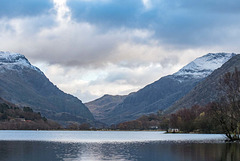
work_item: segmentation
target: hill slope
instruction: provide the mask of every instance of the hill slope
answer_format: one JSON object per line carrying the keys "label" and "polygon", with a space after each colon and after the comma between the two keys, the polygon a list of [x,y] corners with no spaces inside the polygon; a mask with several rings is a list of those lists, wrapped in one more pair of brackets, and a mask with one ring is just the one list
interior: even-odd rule
{"label": "hill slope", "polygon": [[240,55],[236,55],[227,62],[223,64],[221,68],[217,69],[203,81],[201,82],[192,90],[185,96],[174,104],[164,112],[169,113],[174,112],[177,110],[185,107],[188,108],[196,104],[199,105],[204,105],[210,102],[215,101],[221,97],[223,93],[218,89],[220,89],[219,84],[219,80],[225,73],[234,71],[235,67],[239,70],[240,70]]}
{"label": "hill slope", "polygon": [[59,129],[62,127],[61,126],[55,122],[48,120],[44,117],[42,117],[40,113],[36,113],[29,107],[23,107],[23,109],[9,103],[1,98],[0,97],[1,101],[2,101],[7,103],[0,103],[0,130],[34,130],[38,129],[45,130],[50,130],[55,129],[53,130]]}
{"label": "hill slope", "polygon": [[77,98],[71,95],[65,93],[59,89],[52,83],[49,80],[38,68],[30,64],[30,62],[23,55],[15,53],[5,52],[0,52],[0,97],[14,104],[22,106],[28,106],[32,107],[35,111],[39,111],[45,116],[54,120],[63,121],[70,121],[85,122],[89,120],[94,120],[93,116],[86,106]]}
{"label": "hill slope", "polygon": [[219,67],[235,55],[236,54],[222,53],[211,53],[196,59],[172,75],[169,75],[161,78],[157,81],[153,83],[148,85],[142,89],[133,94],[129,95],[125,98],[123,102],[116,106],[111,112],[106,114],[104,119],[107,121],[103,123],[112,124],[135,119],[145,114],[155,113],[159,110],[164,110],[169,107],[174,103],[185,95],[197,85],[201,81]]}
{"label": "hill slope", "polygon": [[90,102],[84,104],[87,106],[94,116],[95,119],[101,121],[101,122],[105,122],[105,115],[107,115],[112,111],[113,111],[118,104],[122,103],[126,96],[121,96],[117,95],[117,96],[108,95],[104,95],[104,96],[100,98]]}

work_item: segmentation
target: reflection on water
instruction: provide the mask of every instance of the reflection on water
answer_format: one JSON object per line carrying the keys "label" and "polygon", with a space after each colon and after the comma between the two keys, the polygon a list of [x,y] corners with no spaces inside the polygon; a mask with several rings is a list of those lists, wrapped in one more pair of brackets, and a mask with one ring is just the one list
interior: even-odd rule
{"label": "reflection on water", "polygon": [[89,131],[0,131],[0,161],[70,161],[74,160],[79,161],[111,160],[156,161],[240,161],[240,144],[227,144],[220,141],[224,139],[223,135],[195,134],[163,134],[163,132],[120,132],[114,131],[110,132],[98,131],[93,132]]}
{"label": "reflection on water", "polygon": [[19,131],[13,131],[9,130],[3,131],[0,130],[0,140],[5,141],[48,141],[52,142],[83,143],[106,143],[119,142],[117,143],[124,142],[122,143],[129,142],[138,142],[161,141],[198,141],[196,142],[203,141],[213,141],[224,140],[224,136],[220,134],[168,134],[164,134],[164,132],[157,132],[141,131],[137,132],[131,131]]}
{"label": "reflection on water", "polygon": [[148,160],[157,161],[225,161],[240,161],[240,144],[236,143],[191,143],[157,142],[151,142],[111,143],[70,143],[52,142],[30,141],[0,141],[0,160],[3,161],[53,161],[60,160],[67,161],[78,160],[82,161],[91,160],[137,160],[150,161]]}

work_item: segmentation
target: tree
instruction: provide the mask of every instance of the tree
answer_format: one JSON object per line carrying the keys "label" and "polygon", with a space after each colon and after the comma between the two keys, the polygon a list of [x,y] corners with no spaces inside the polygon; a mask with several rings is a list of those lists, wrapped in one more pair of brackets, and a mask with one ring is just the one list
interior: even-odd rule
{"label": "tree", "polygon": [[33,110],[29,107],[23,107],[23,111],[26,112],[31,112],[32,114]]}
{"label": "tree", "polygon": [[79,124],[75,122],[70,122],[67,127],[67,129],[72,130],[79,130]]}
{"label": "tree", "polygon": [[219,82],[220,88],[222,92],[225,96],[221,98],[221,100],[216,103],[213,103],[209,106],[211,106],[212,112],[214,117],[221,126],[223,131],[226,135],[229,140],[232,141],[236,140],[240,140],[239,136],[240,124],[240,72],[235,67],[235,71],[232,73],[229,72],[223,75]]}
{"label": "tree", "polygon": [[90,128],[90,124],[86,123],[82,123],[84,124],[79,125],[79,130],[89,130]]}

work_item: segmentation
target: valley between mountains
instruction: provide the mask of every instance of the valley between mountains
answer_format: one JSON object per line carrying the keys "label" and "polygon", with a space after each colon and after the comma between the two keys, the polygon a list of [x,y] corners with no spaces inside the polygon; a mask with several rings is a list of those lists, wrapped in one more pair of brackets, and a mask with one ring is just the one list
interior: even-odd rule
{"label": "valley between mountains", "polygon": [[[73,129],[78,129],[79,125],[87,125],[87,128],[100,128],[107,127],[149,116],[153,114],[158,115],[165,116],[173,114],[184,108],[190,109],[194,105],[204,106],[211,102],[215,101],[224,96],[224,92],[221,91],[218,83],[224,74],[228,72],[232,73],[236,69],[240,69],[240,56],[233,53],[210,53],[195,59],[175,73],[163,77],[137,91],[124,96],[118,95],[114,96],[106,94],[102,97],[90,102],[83,104],[79,98],[66,93],[61,90],[48,79],[40,69],[32,65],[24,55],[16,53],[6,52],[0,52],[0,92],[1,104],[7,104],[9,108],[4,108],[8,113],[16,107],[22,109],[29,106],[35,112],[42,114],[38,116],[40,120],[46,118],[55,122],[63,127],[70,127]],[[9,121],[12,119],[20,118],[17,113],[14,117],[5,114],[3,109],[0,114],[1,122]],[[152,127],[157,125],[151,124]]]}
{"label": "valley between mountains", "polygon": [[[216,90],[206,90],[202,89],[198,91],[195,88],[199,85],[197,84],[208,86],[217,81],[216,79],[206,82],[211,75],[216,69],[223,70],[218,76],[218,77],[224,74],[225,72],[230,71],[236,66],[238,67],[240,62],[236,60],[239,56],[233,53],[210,53],[192,61],[177,72],[171,75],[167,75],[137,91],[126,96],[114,96],[106,95],[94,101],[85,104],[90,110],[96,118],[105,123],[109,125],[131,120],[137,119],[143,115],[148,115],[152,113],[156,113],[160,110],[165,112],[163,113],[169,113],[174,112],[181,108],[185,107],[190,108],[192,105],[200,103],[199,105],[203,105],[209,103],[217,98],[216,94],[213,95],[212,93],[217,93]],[[203,90],[207,93],[202,92],[201,94],[208,97],[204,100],[197,98],[194,102],[189,98],[185,98],[185,96],[194,97],[197,93]],[[224,64],[229,61],[231,68],[226,69],[219,68]],[[236,62],[233,64],[231,63],[234,59]],[[192,91],[192,90],[195,90],[194,95]],[[195,101],[199,99],[199,102]]]}

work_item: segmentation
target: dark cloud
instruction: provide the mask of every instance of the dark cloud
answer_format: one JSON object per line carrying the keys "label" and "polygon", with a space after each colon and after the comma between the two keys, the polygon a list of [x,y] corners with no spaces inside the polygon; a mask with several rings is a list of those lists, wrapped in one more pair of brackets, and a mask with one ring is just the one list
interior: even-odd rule
{"label": "dark cloud", "polygon": [[66,3],[70,6],[74,17],[75,18],[80,21],[87,21],[101,25],[106,25],[110,26],[119,27],[127,25],[136,25],[136,19],[139,18],[139,15],[144,7],[143,3],[139,3],[139,0],[125,0],[103,1],[87,1],[71,0]]}
{"label": "dark cloud", "polygon": [[67,4],[71,9],[74,19],[78,21],[88,22],[92,24],[97,25],[104,31],[108,31],[114,28],[118,28],[122,27],[129,28],[134,28],[147,29],[155,32],[154,37],[167,44],[172,44],[185,47],[192,46],[210,45],[214,44],[221,43],[224,37],[228,35],[230,28],[238,28],[240,24],[239,22],[240,16],[240,1],[236,0],[227,1],[221,0],[203,0],[199,1],[185,0],[152,0],[150,9],[145,7],[141,0],[117,0],[99,1],[95,0],[91,1],[69,0]]}
{"label": "dark cloud", "polygon": [[53,9],[53,4],[52,0],[1,0],[0,3],[1,7],[0,12],[0,17],[6,17],[10,18],[14,17],[31,16],[35,16],[43,13],[49,11],[52,7]]}

